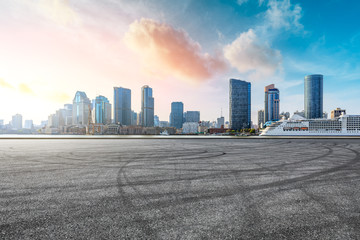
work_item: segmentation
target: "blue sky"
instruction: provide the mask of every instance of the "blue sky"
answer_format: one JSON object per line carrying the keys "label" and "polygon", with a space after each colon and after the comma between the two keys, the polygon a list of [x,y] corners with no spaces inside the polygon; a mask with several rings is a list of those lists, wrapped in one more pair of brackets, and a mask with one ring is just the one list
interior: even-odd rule
{"label": "blue sky", "polygon": [[[107,96],[112,103],[112,87],[117,86],[132,88],[133,110],[140,111],[140,89],[144,84],[153,87],[155,100],[155,113],[160,116],[160,120],[168,120],[171,101],[184,101],[185,110],[200,110],[202,120],[216,120],[222,107],[224,116],[228,121],[228,78],[236,78],[252,82],[252,120],[257,123],[257,111],[263,108],[264,86],[274,83],[280,91],[280,110],[292,112],[303,109],[303,77],[309,74],[324,74],[324,111],[328,112],[337,107],[346,108],[349,114],[360,114],[358,104],[360,96],[360,32],[358,11],[360,2],[332,0],[323,1],[257,0],[237,0],[231,1],[197,0],[172,1],[162,0],[106,0],[102,1],[88,0],[5,0],[0,2],[0,29],[4,35],[0,40],[0,87],[0,100],[4,102],[10,97],[20,100],[9,107],[5,106],[0,111],[0,119],[8,120],[17,112],[23,113],[25,119],[44,120],[64,104],[71,102],[76,90],[83,90],[92,99],[101,94]],[[35,111],[30,108],[34,105],[41,106]]]}

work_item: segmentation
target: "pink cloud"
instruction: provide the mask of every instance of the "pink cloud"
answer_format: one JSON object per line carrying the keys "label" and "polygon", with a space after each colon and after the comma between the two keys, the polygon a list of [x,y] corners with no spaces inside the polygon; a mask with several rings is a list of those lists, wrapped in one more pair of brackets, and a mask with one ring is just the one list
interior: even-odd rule
{"label": "pink cloud", "polygon": [[176,29],[169,25],[164,23],[159,23],[150,19],[141,19],[140,21],[136,21],[131,24],[128,31],[125,36],[124,40],[127,46],[135,52],[141,57],[146,68],[159,74],[178,77],[178,78],[195,82],[203,81],[212,78],[216,73],[221,72],[226,68],[226,64],[220,56],[212,56],[207,53],[203,53],[199,43],[191,39],[185,31],[180,29]]}

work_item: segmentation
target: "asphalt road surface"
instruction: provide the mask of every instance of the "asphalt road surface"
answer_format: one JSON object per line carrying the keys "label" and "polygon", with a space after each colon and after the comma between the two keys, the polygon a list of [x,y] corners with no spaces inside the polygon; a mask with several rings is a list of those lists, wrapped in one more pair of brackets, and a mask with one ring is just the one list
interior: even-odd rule
{"label": "asphalt road surface", "polygon": [[0,239],[343,239],[360,239],[360,140],[334,139],[131,139],[109,140],[100,139],[66,140],[14,140],[0,140]]}

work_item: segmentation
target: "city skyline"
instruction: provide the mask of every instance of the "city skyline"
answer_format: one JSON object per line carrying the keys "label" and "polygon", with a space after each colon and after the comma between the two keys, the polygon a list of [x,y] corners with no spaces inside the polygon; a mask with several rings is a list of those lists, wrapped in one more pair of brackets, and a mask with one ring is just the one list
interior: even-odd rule
{"label": "city skyline", "polygon": [[[0,110],[0,118],[8,122],[14,114],[21,113],[24,119],[33,119],[35,124],[45,119],[56,109],[60,109],[64,103],[71,103],[74,92],[79,89],[86,92],[91,98],[101,95],[106,96],[112,104],[112,91],[114,86],[124,86],[132,90],[132,111],[141,112],[141,92],[136,90],[147,84],[156,90],[155,113],[162,120],[168,119],[171,101],[181,100],[188,109],[200,109],[202,118],[213,121],[219,117],[220,108],[224,109],[224,116],[228,120],[228,78],[244,79],[252,84],[252,121],[256,123],[257,111],[263,108],[263,87],[275,83],[281,92],[281,102],[280,111],[292,112],[304,109],[304,92],[303,79],[305,75],[320,73],[324,75],[324,111],[328,112],[337,107],[346,109],[349,114],[359,113],[358,104],[360,94],[359,51],[359,28],[354,20],[358,19],[356,10],[360,3],[342,4],[338,1],[300,1],[278,0],[244,1],[186,1],[169,3],[161,1],[63,1],[57,0],[41,1],[5,0],[0,3],[0,28],[4,34],[0,41],[0,65],[0,100],[4,102],[13,99],[11,104],[4,104]],[[338,21],[332,17],[340,13],[344,17]],[[141,40],[152,44],[143,49]],[[159,36],[155,36],[151,29],[161,30]]]}

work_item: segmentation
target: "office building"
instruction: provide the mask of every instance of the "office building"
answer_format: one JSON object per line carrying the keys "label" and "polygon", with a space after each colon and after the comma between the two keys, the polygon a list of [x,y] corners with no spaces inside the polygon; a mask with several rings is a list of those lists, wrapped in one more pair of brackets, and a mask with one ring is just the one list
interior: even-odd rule
{"label": "office building", "polygon": [[13,116],[12,115],[12,119],[11,124],[13,129],[16,130],[21,130],[23,127],[23,123],[22,116],[21,114],[17,114]]}
{"label": "office building", "polygon": [[258,128],[263,128],[264,123],[265,125],[264,110],[259,110],[258,113]]}
{"label": "office building", "polygon": [[124,88],[120,87],[114,87],[114,118],[115,124],[130,125],[131,125],[131,118],[132,120],[131,113],[131,90],[129,89]]}
{"label": "office building", "polygon": [[89,114],[91,109],[91,103],[85,92],[79,91],[77,91],[73,100],[72,113],[72,119],[73,125],[88,125]]}
{"label": "office building", "polygon": [[229,84],[229,115],[230,125],[231,129],[236,130],[240,130],[246,128],[251,128],[251,83],[245,81],[234,79],[230,79]]}
{"label": "office building", "polygon": [[337,108],[331,111],[331,119],[334,119],[341,116],[342,115],[346,115],[346,111],[345,109]]}
{"label": "office building", "polygon": [[305,76],[304,81],[304,104],[305,118],[307,119],[311,119],[322,118],[323,116],[323,75],[317,74],[315,75],[311,75]]}
{"label": "office building", "polygon": [[98,124],[105,124],[103,125],[111,124],[111,105],[106,97],[102,96],[97,96],[94,102],[94,109],[95,123]]}
{"label": "office building", "polygon": [[182,102],[172,102],[171,105],[170,122],[170,126],[173,127],[178,128],[176,129],[181,129],[183,125],[183,109],[184,107]]}
{"label": "office building", "polygon": [[142,87],[141,92],[141,125],[144,127],[153,127],[154,125],[154,101],[152,88],[150,88],[150,87],[146,85]]}
{"label": "office building", "polygon": [[219,117],[221,118],[217,118],[217,123],[216,128],[219,128],[224,127],[225,123],[225,118],[223,117]]}
{"label": "office building", "polygon": [[188,111],[184,113],[184,118],[185,122],[200,122],[200,111]]}
{"label": "office building", "polygon": [[265,87],[265,98],[264,119],[265,123],[269,121],[277,121],[280,119],[279,112],[279,103],[280,105],[279,90],[274,86],[276,85],[272,84]]}

